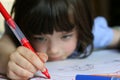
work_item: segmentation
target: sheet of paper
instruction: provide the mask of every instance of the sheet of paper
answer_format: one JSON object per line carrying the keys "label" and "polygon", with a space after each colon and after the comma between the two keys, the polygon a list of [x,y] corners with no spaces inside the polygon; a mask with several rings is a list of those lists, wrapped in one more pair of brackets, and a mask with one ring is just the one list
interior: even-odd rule
{"label": "sheet of paper", "polygon": [[[116,74],[120,74],[120,52],[119,52],[115,50],[103,50],[101,51],[96,51],[92,53],[93,54],[88,57],[89,58],[81,59],[69,59],[61,61],[49,62],[46,63],[46,65],[48,69],[50,74],[51,74],[51,79],[49,80],[75,80],[76,73],[77,74],[104,74],[102,73],[111,74],[109,73]],[[46,79],[41,79],[37,78],[35,79],[36,78],[30,80],[48,80]],[[35,73],[38,75],[41,73],[39,72]]]}

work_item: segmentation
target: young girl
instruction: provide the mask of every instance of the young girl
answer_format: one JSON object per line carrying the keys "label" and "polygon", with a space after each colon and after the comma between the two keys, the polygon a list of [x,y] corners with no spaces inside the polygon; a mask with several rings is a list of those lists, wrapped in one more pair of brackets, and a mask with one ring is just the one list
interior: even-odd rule
{"label": "young girl", "polygon": [[94,48],[117,47],[118,42],[119,44],[120,35],[120,31],[114,30],[113,30],[107,26],[106,20],[102,17],[98,17],[94,19],[93,18],[92,10],[90,7],[89,0],[16,0],[13,6],[12,10],[12,14],[14,14],[14,19],[22,31],[25,35],[30,41],[30,42],[36,51],[39,55],[40,56],[37,56],[30,50],[20,45],[20,44],[14,35],[8,27],[6,27],[5,32],[5,33],[1,39],[0,44],[0,72],[3,73],[7,74],[7,75],[10,79],[17,80],[25,80],[31,77],[33,77],[35,72],[39,70],[43,72],[45,69],[44,63],[48,60],[49,61],[63,60],[69,58],[84,58],[90,55],[92,51],[93,47]]}

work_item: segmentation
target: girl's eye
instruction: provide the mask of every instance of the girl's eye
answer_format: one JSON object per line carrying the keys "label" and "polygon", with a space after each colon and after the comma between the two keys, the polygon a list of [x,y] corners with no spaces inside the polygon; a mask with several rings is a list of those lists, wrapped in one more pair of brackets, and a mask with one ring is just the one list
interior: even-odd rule
{"label": "girl's eye", "polygon": [[63,34],[62,39],[67,40],[65,39],[70,39],[72,36],[72,34],[66,34],[68,35],[64,35]]}
{"label": "girl's eye", "polygon": [[42,43],[42,42],[46,42],[48,40],[44,37],[34,37],[34,40],[36,40]]}

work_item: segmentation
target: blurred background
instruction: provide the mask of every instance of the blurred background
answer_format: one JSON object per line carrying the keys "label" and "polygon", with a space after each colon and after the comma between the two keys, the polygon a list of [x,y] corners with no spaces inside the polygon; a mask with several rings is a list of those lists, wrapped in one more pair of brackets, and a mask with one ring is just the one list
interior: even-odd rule
{"label": "blurred background", "polygon": [[[10,12],[11,8],[14,1],[15,0],[0,0],[0,1],[7,10],[10,14]],[[0,13],[0,33],[1,35],[4,31],[4,19],[2,15]]]}
{"label": "blurred background", "polygon": [[120,25],[120,0],[91,0],[92,2],[92,7],[94,8],[94,12],[96,16],[102,16],[106,17],[110,26],[116,26]]}
{"label": "blurred background", "polygon": [[[120,0],[91,0],[92,7],[94,8],[94,12],[95,16],[103,16],[107,19],[109,24],[111,27],[120,25]],[[11,7],[13,3],[14,0],[0,0],[5,7],[10,14]],[[3,22],[4,20],[1,14],[0,16],[0,33],[3,32],[4,32]]]}

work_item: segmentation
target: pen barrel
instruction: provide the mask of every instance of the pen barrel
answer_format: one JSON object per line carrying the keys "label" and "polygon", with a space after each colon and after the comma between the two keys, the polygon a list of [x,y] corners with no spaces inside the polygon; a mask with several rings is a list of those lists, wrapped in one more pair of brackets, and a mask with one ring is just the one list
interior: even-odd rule
{"label": "pen barrel", "polygon": [[12,31],[21,44],[22,46],[23,42],[22,44],[21,40],[26,37],[24,35],[18,26],[14,21],[12,18],[9,19],[5,22],[9,25],[8,26]]}
{"label": "pen barrel", "polygon": [[[36,51],[32,48],[32,47],[28,40],[27,39],[18,26],[14,21],[14,20],[10,18],[11,19],[8,19],[7,23],[12,31],[15,35],[21,44],[22,45],[28,48],[34,52]],[[37,52],[36,54],[38,55]]]}

